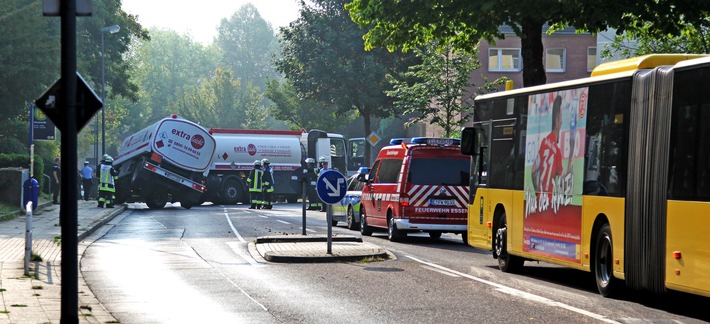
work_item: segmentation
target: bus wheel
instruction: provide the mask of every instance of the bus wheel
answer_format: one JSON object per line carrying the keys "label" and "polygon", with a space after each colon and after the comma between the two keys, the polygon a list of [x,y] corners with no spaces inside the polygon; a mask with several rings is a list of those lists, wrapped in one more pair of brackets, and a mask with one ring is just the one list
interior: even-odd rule
{"label": "bus wheel", "polygon": [[363,211],[361,216],[360,225],[360,231],[361,235],[367,236],[371,236],[373,232],[372,228],[367,225],[366,220],[366,214],[364,210]]}
{"label": "bus wheel", "polygon": [[609,224],[604,224],[600,229],[598,233],[594,250],[594,274],[598,290],[602,296],[607,297],[611,295],[616,286],[616,280],[613,276],[613,249],[611,230]]}
{"label": "bus wheel", "polygon": [[388,239],[393,242],[397,242],[401,240],[405,237],[407,236],[407,234],[397,229],[395,219],[392,217],[389,218],[388,227]]}
{"label": "bus wheel", "polygon": [[509,254],[507,250],[507,222],[505,213],[503,213],[500,218],[499,225],[495,237],[494,248],[498,259],[499,269],[504,272],[517,272],[523,265],[524,260],[522,258]]}
{"label": "bus wheel", "polygon": [[353,208],[352,206],[349,206],[347,210],[347,218],[346,216],[347,221],[347,225],[348,229],[353,230],[355,230],[358,224],[357,223],[354,218],[355,218]]}
{"label": "bus wheel", "polygon": [[441,237],[442,233],[437,231],[433,231],[428,233],[430,237],[430,238],[435,239],[439,239]]}

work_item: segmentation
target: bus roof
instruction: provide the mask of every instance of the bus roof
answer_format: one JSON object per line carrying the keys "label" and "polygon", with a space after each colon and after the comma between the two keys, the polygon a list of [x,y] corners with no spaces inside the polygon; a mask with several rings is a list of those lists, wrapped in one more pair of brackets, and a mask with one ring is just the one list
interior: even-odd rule
{"label": "bus roof", "polygon": [[592,71],[591,76],[597,76],[641,69],[646,69],[653,68],[664,65],[674,65],[679,62],[686,60],[699,58],[708,56],[703,54],[651,54],[647,55],[614,61],[601,64]]}

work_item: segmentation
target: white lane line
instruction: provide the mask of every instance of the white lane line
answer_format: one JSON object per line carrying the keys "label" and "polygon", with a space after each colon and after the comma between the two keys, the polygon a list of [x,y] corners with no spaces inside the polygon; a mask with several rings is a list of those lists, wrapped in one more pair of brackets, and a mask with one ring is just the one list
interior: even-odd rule
{"label": "white lane line", "polygon": [[461,277],[451,272],[441,270],[427,265],[422,265],[421,267],[425,269],[437,272],[448,276],[455,277]]}
{"label": "white lane line", "polygon": [[[317,231],[315,230],[313,230],[306,228],[307,233],[308,232],[317,233]],[[302,227],[301,228],[302,230]]]}
{"label": "white lane line", "polygon": [[260,264],[255,260],[248,254],[244,252],[244,251],[240,248],[244,246],[240,243],[234,242],[226,242],[227,245],[238,255],[250,263],[251,266],[259,267],[263,267],[266,265]]}
{"label": "white lane line", "polygon": [[231,220],[228,215],[227,209],[225,207],[224,212],[224,214],[233,232],[240,241],[240,242],[245,243],[247,243],[246,242],[238,232],[234,226]]}
{"label": "white lane line", "polygon": [[505,286],[500,284],[470,275],[432,263],[421,260],[411,256],[405,256],[408,258],[420,263],[470,279],[493,287],[500,292],[546,305],[561,308],[583,315],[608,323],[621,323],[616,321],[609,319],[602,315],[598,314],[556,301],[540,296],[522,291],[514,288]]}
{"label": "white lane line", "polygon": [[278,222],[285,224],[291,224],[291,223],[281,220],[275,220]]}
{"label": "white lane line", "polygon": [[267,219],[265,218],[269,218],[268,217],[264,215],[260,215],[259,217]]}

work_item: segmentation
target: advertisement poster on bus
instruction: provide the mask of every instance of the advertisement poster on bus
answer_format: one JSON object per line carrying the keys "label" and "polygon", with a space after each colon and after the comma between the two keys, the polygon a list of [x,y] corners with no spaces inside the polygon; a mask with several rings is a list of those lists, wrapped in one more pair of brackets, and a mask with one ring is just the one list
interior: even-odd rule
{"label": "advertisement poster on bus", "polygon": [[581,213],[584,159],[584,145],[586,133],[586,119],[588,88],[580,88],[533,95],[528,98],[528,117],[525,160],[525,210],[523,251],[568,261],[580,262]]}

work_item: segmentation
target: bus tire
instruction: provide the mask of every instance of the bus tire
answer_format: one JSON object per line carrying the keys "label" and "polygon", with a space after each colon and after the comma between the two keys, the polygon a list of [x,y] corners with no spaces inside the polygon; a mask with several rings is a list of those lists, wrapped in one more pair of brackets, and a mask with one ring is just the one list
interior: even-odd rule
{"label": "bus tire", "polygon": [[615,279],[613,275],[613,243],[610,225],[606,223],[599,229],[594,246],[594,275],[597,287],[600,294],[605,297],[611,296],[616,289],[618,280]]}
{"label": "bus tire", "polygon": [[398,242],[400,241],[407,236],[407,234],[397,229],[395,219],[391,216],[388,221],[388,239],[392,242]]}
{"label": "bus tire", "polygon": [[494,247],[498,260],[499,269],[504,272],[509,272],[513,273],[518,271],[522,268],[524,261],[522,258],[509,254],[507,250],[507,222],[505,212],[500,217],[499,224],[495,236]]}
{"label": "bus tire", "polygon": [[360,223],[360,231],[361,235],[366,236],[371,236],[373,232],[372,228],[371,227],[367,225],[366,218],[366,213],[364,209],[362,212]]}
{"label": "bus tire", "polygon": [[440,238],[442,236],[442,232],[434,231],[430,231],[432,232],[428,232],[430,238],[435,239],[435,240]]}

